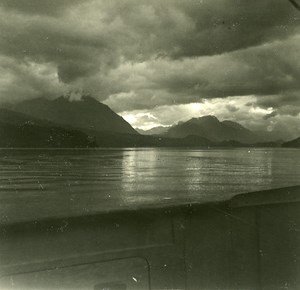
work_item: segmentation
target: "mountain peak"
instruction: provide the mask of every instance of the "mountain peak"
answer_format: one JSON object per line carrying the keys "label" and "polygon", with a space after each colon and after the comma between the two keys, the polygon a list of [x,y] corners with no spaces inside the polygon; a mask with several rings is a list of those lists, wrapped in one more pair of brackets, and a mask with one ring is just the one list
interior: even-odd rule
{"label": "mountain peak", "polygon": [[197,124],[202,124],[215,123],[219,123],[221,122],[217,119],[218,118],[212,115],[205,115],[207,116],[203,116],[196,118],[195,117],[187,121],[187,122]]}
{"label": "mountain peak", "polygon": [[199,117],[198,120],[210,120],[219,121],[218,118],[213,115],[204,115],[206,116]]}
{"label": "mountain peak", "polygon": [[64,95],[52,100],[54,102],[68,103],[75,102],[97,103],[101,103],[90,95],[82,95],[80,98],[76,99],[71,97],[71,95]]}
{"label": "mountain peak", "polygon": [[190,135],[194,135],[204,137],[212,141],[219,142],[227,141],[231,140],[238,141],[244,143],[251,143],[255,142],[256,138],[255,134],[249,130],[245,128],[239,124],[231,121],[226,121],[220,122],[214,115],[208,115],[197,118],[193,118],[188,121],[184,123],[178,124],[169,129],[166,135],[168,137],[182,138]]}
{"label": "mountain peak", "polygon": [[58,98],[53,100],[41,99],[43,98],[22,102],[14,106],[13,110],[26,114],[27,114],[39,119],[43,119],[61,125],[66,125],[85,130],[104,131],[118,133],[137,134],[137,132],[120,116],[115,113],[106,105],[100,102],[88,95],[84,95],[80,100],[73,100],[68,96],[61,96]]}
{"label": "mountain peak", "polygon": [[81,97],[81,101],[93,103],[100,103],[99,101],[90,95],[84,95]]}

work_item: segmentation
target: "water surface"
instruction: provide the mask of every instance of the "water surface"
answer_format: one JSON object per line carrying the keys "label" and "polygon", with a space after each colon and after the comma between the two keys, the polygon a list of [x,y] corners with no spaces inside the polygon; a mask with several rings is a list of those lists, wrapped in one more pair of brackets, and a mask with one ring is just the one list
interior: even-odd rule
{"label": "water surface", "polygon": [[300,150],[294,149],[210,149],[204,150],[157,148],[149,149],[122,149],[60,150],[42,149],[38,150],[22,149],[0,150],[0,216],[2,222],[62,216],[77,215],[128,208],[134,208],[167,204],[214,201],[227,199],[239,193],[289,186],[298,185],[300,178]]}

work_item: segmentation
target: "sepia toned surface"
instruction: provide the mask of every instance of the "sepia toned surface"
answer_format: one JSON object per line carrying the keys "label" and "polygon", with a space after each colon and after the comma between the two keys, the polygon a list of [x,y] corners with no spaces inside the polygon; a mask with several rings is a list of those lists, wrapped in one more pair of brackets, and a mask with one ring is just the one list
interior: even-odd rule
{"label": "sepia toned surface", "polygon": [[300,151],[296,149],[204,149],[148,149],[56,150],[1,150],[0,170],[1,174],[0,191],[0,203],[1,223],[7,223],[51,217],[82,215],[127,208],[139,208],[172,204],[203,202],[225,200],[239,193],[297,185],[300,179],[299,161]]}
{"label": "sepia toned surface", "polygon": [[23,222],[0,226],[0,289],[99,289],[141,289],[281,289],[285,287],[289,289],[298,289],[299,281],[299,186],[291,187],[239,195],[228,201],[189,205],[167,206],[155,209],[131,210],[68,218],[46,219],[42,221]]}
{"label": "sepia toned surface", "polygon": [[300,290],[300,25],[300,0],[0,0],[0,290],[171,290]]}

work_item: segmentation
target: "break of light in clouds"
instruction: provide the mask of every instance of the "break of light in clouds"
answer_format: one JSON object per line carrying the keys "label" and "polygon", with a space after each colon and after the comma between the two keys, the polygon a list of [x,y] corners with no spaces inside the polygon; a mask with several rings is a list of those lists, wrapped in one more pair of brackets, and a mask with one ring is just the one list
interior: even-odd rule
{"label": "break of light in clouds", "polygon": [[276,127],[286,130],[283,124],[297,134],[300,123],[299,79],[300,73],[300,45],[299,12],[286,0],[243,0],[146,0],[106,1],[92,0],[0,0],[0,104],[14,102],[37,97],[54,98],[71,91],[72,98],[77,99],[81,92],[89,93],[119,113],[135,126],[149,128],[158,125],[170,125],[179,121],[207,114],[215,115],[221,119],[229,119],[237,121],[249,128],[256,129],[267,128],[271,130]]}
{"label": "break of light in clouds", "polygon": [[[196,103],[184,104],[169,106],[161,106],[151,109],[144,110],[126,111],[121,113],[122,117],[132,124],[135,127],[139,127],[143,129],[149,129],[155,126],[169,126],[177,122],[186,121],[195,116],[214,115],[222,120],[229,119],[235,121],[239,121],[244,124],[251,123],[254,127],[256,120],[261,119],[266,115],[273,111],[273,107],[265,108],[261,108],[253,105],[256,99],[254,96],[247,96],[243,97],[229,97],[225,99],[221,98],[209,99],[204,99],[202,103]],[[259,129],[259,123],[258,123],[256,129]]]}

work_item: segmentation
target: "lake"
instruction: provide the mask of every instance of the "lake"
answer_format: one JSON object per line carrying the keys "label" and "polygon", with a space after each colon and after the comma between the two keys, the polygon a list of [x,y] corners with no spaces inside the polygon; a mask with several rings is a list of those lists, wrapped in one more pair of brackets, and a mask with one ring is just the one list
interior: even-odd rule
{"label": "lake", "polygon": [[125,149],[89,149],[85,150],[65,149],[0,149],[0,214],[2,223],[44,218],[87,214],[129,208],[134,208],[185,203],[225,200],[239,193],[296,185],[300,185],[300,149],[249,149],[245,148],[237,149],[188,149],[154,148],[144,149],[127,148]]}

